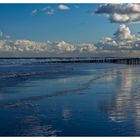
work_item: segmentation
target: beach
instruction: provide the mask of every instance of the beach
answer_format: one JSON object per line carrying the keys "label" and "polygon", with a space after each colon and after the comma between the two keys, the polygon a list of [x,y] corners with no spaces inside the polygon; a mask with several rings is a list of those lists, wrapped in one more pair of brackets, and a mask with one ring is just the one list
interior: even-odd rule
{"label": "beach", "polygon": [[28,59],[24,60],[3,59],[0,63],[0,130],[0,136],[140,136],[140,96],[139,92],[140,84],[140,65],[134,65],[103,63],[71,63],[67,64],[59,63],[46,63],[45,60]]}

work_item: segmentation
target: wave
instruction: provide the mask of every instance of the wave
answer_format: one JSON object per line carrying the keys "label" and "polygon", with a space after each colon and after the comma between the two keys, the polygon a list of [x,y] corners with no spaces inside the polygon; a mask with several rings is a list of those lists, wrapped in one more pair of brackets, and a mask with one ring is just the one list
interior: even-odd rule
{"label": "wave", "polygon": [[18,65],[31,64],[40,63],[44,63],[50,61],[47,59],[1,59],[0,64],[1,65]]}
{"label": "wave", "polygon": [[108,75],[107,74],[103,74],[103,75],[98,76],[91,79],[85,83],[80,85],[79,87],[72,89],[60,91],[57,91],[49,94],[36,96],[27,97],[20,99],[19,99],[15,101],[9,101],[5,103],[0,102],[2,103],[0,103],[0,107],[13,108],[21,107],[25,105],[27,106],[30,107],[30,105],[28,106],[28,102],[40,100],[44,99],[49,98],[60,96],[64,96],[69,95],[73,93],[75,93],[88,89],[94,81],[104,77]]}
{"label": "wave", "polygon": [[33,76],[46,76],[44,75],[48,76],[46,75],[50,76],[55,74],[55,76],[58,76],[56,74],[59,74],[60,76],[60,72],[62,72],[61,73],[65,71],[61,71],[53,70],[55,71],[45,71],[47,72],[43,71],[36,72],[22,73],[15,73],[5,74],[7,73],[3,74],[0,74],[0,79],[9,79],[13,78],[18,79],[27,78]]}
{"label": "wave", "polygon": [[8,70],[4,68],[2,72],[2,70],[0,70],[0,79],[9,79],[13,78],[17,79],[30,77],[33,76],[38,76],[49,75],[47,76],[55,75],[59,75],[63,74],[67,72],[71,72],[75,69],[73,67],[69,66],[64,66],[60,65],[62,66],[58,65],[60,66],[54,65],[56,66],[49,66],[51,65],[39,67],[36,65],[33,67],[28,67],[30,68],[24,67],[18,67],[14,69],[10,69]]}
{"label": "wave", "polygon": [[58,58],[53,58],[49,57],[51,58],[0,58],[0,65],[23,65],[27,64],[25,65],[32,64],[38,64],[49,63],[54,62],[52,63],[65,61],[68,60],[66,61],[71,60],[77,60],[84,59],[85,60],[89,58],[60,58],[62,57]]}

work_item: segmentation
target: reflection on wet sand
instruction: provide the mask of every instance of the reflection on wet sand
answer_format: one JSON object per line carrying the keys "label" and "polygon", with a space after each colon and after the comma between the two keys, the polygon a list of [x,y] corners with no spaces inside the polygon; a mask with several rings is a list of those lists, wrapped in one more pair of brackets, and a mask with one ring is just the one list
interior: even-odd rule
{"label": "reflection on wet sand", "polygon": [[[104,135],[127,135],[125,134],[134,135],[140,135],[140,93],[139,95],[140,87],[140,74],[139,70],[140,68],[127,66],[117,65],[110,65],[105,68],[104,66],[100,65],[89,69],[80,65],[80,69],[84,68],[84,72],[79,73],[79,70],[68,77],[59,75],[60,78],[55,78],[51,80],[44,78],[34,79],[38,82],[29,83],[32,81],[32,78],[24,81],[17,80],[21,85],[17,84],[13,85],[8,89],[10,82],[6,85],[0,87],[1,92],[5,88],[5,92],[8,96],[12,90],[14,96],[19,95],[15,98],[6,98],[7,96],[0,102],[0,112],[2,115],[0,122],[2,125],[0,127],[0,135],[4,135],[7,130],[11,135],[22,136],[70,136],[87,135],[91,136]],[[25,86],[30,86],[28,91],[26,94]],[[17,129],[13,130],[15,123]],[[4,131],[2,126],[6,126]],[[109,125],[112,129],[107,129]],[[55,86],[55,90],[51,89]],[[6,122],[10,120],[10,124]],[[33,88],[36,86],[38,88]],[[7,117],[7,120],[4,118]],[[48,86],[52,85],[52,87]]]}
{"label": "reflection on wet sand", "polygon": [[20,102],[22,103],[18,103],[14,105],[11,105],[10,108],[14,108],[15,109],[19,108],[22,114],[25,114],[20,116],[21,117],[16,117],[16,120],[17,118],[19,124],[18,129],[21,130],[14,135],[18,136],[58,136],[56,135],[62,131],[59,130],[54,128],[52,124],[49,124],[43,121],[46,117],[46,115],[41,113],[40,114],[40,110],[39,105],[35,104],[36,103],[26,102]]}
{"label": "reflection on wet sand", "polygon": [[37,115],[29,115],[21,119],[21,125],[26,126],[27,126],[26,130],[23,126],[24,130],[22,130],[22,134],[19,135],[30,136],[56,136],[58,132],[59,133],[62,131],[55,129],[54,129],[52,125],[42,123],[41,120],[45,117],[44,115],[40,115],[36,114]]}
{"label": "reflection on wet sand", "polygon": [[19,107],[24,105],[25,102],[25,104],[29,102],[27,101],[34,101],[43,99],[48,98],[59,96],[62,96],[72,94],[76,92],[82,91],[88,89],[90,86],[94,81],[104,77],[108,75],[104,74],[103,75],[95,77],[91,79],[83,84],[82,84],[78,87],[73,89],[65,90],[52,93],[44,95],[35,96],[31,96],[26,98],[24,98],[17,100],[13,101],[3,102],[0,103],[0,107],[7,107],[5,108],[10,107]]}
{"label": "reflection on wet sand", "polygon": [[[127,68],[129,69],[123,69],[118,73],[116,72],[117,77],[116,78],[116,93],[112,95],[112,99],[111,101],[102,103],[101,108],[105,113],[107,113],[108,118],[113,122],[118,123],[126,123],[130,120],[132,119],[133,123],[134,126],[136,131],[136,135],[139,135],[140,133],[140,91],[139,93],[140,89],[140,73],[137,68],[131,67]],[[109,79],[111,79],[110,77]]]}
{"label": "reflection on wet sand", "polygon": [[70,119],[72,116],[71,111],[69,110],[70,109],[65,107],[62,111],[62,116],[64,121],[66,121],[70,120]]}

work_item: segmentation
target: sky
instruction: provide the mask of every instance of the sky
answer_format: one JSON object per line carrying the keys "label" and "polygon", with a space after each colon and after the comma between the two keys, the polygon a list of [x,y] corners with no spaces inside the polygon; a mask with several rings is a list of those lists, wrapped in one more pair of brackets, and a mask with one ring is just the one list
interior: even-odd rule
{"label": "sky", "polygon": [[[111,34],[115,25],[109,25],[107,19],[103,17],[97,16],[93,16],[87,11],[96,9],[99,5],[100,4],[67,4],[67,6],[71,9],[67,10],[59,10],[58,7],[59,4],[16,4],[2,5],[1,3],[0,8],[0,18],[1,20],[0,25],[0,29],[4,32],[8,34],[14,39],[28,39],[38,41],[47,41],[45,40],[55,41],[64,40],[68,42],[74,43],[93,42],[91,43],[98,41],[102,36]],[[54,11],[55,12],[51,14],[40,11],[47,7],[51,7]],[[38,10],[38,12],[33,14],[31,14],[33,10]],[[106,26],[106,28],[103,27]],[[110,30],[107,29],[110,28]]]}
{"label": "sky", "polygon": [[[93,55],[93,53],[103,50],[110,51],[114,52],[114,50],[121,51],[139,50],[139,46],[140,42],[139,40],[140,24],[139,25],[140,18],[139,14],[140,4],[115,4],[117,5],[111,4],[63,4],[57,3],[59,4],[0,4],[0,56],[12,56],[12,54],[17,55],[21,54],[30,56],[38,54],[48,56],[56,55],[60,55],[60,56],[64,54],[69,56],[74,55],[83,55],[87,54]],[[120,40],[123,42],[120,45]]]}

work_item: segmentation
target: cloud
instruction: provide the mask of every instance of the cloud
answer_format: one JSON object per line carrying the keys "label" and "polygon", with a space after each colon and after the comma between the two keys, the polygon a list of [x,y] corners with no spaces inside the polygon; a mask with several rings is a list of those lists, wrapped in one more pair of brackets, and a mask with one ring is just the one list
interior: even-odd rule
{"label": "cloud", "polygon": [[101,50],[119,50],[117,51],[126,50],[140,50],[140,36],[137,36],[131,33],[130,29],[125,24],[121,24],[123,25],[120,25],[116,32],[114,33],[114,37],[110,38],[111,37],[106,37],[101,40],[100,41],[100,42],[96,44]]}
{"label": "cloud", "polygon": [[97,47],[93,44],[81,44],[80,46],[79,44],[80,50],[80,52],[91,52],[91,53],[96,51],[97,49]]}
{"label": "cloud", "polygon": [[137,3],[129,3],[127,4],[104,4],[99,7],[95,12],[95,14],[102,14],[106,16],[107,16],[110,21],[110,22],[117,23],[133,23],[140,22],[140,5],[139,3],[135,4]]}
{"label": "cloud", "polygon": [[31,15],[34,15],[38,13],[38,9],[35,9],[31,11]]}
{"label": "cloud", "polygon": [[48,7],[44,7],[42,10],[43,13],[50,15],[54,14],[54,12],[55,10],[49,6]]}
{"label": "cloud", "polygon": [[72,52],[76,50],[75,46],[71,44],[67,43],[63,41],[62,41],[58,43],[57,46],[60,52]]}
{"label": "cloud", "polygon": [[43,53],[44,55],[55,56],[73,56],[81,56],[83,54],[88,54],[86,55],[96,52],[96,48],[97,49],[94,45],[95,44],[84,44],[74,45],[70,43],[68,43],[64,41],[58,41],[50,42],[52,41],[43,42],[39,42],[28,40],[13,40],[7,39],[9,40],[3,39],[5,40],[0,40],[0,52],[9,52],[19,54],[36,54]]}
{"label": "cloud", "polygon": [[43,56],[109,56],[107,55],[113,56],[117,55],[118,56],[123,53],[123,57],[126,53],[127,57],[129,53],[129,55],[133,55],[137,54],[139,57],[140,47],[140,35],[134,35],[131,31],[129,27],[124,24],[121,24],[115,32],[114,31],[113,37],[106,37],[102,38],[99,42],[95,44],[89,43],[77,44],[73,44],[63,41],[55,41],[51,42],[51,41],[42,42],[27,40],[13,40],[10,38],[4,38],[0,39],[0,55],[4,52],[19,54],[26,55],[30,55],[34,54],[35,56],[39,54],[43,54]]}
{"label": "cloud", "polygon": [[59,6],[58,4],[58,9],[61,10],[70,10],[70,8],[66,5],[60,4]]}
{"label": "cloud", "polygon": [[31,15],[35,15],[39,13],[43,13],[49,15],[55,14],[54,13],[55,11],[52,7],[48,6],[46,7],[45,7],[41,9],[35,9],[31,11]]}
{"label": "cloud", "polygon": [[49,51],[47,49],[47,43],[39,42],[32,41],[28,40],[18,40],[14,41],[12,45],[15,47],[15,51],[28,51],[37,52],[41,52],[45,51],[45,52]]}
{"label": "cloud", "polygon": [[0,37],[3,37],[3,33],[4,32],[0,31]]}
{"label": "cloud", "polygon": [[[34,9],[31,11],[31,15],[35,15],[39,13],[43,13],[49,15],[53,15],[55,11],[58,11],[50,6],[46,6],[48,7],[45,7],[41,9],[42,8],[38,9]],[[70,7],[66,6],[68,5],[60,4],[60,6],[59,4],[57,8],[60,10],[67,11],[65,10],[70,10]],[[74,5],[75,8],[79,8],[79,6],[78,5]]]}
{"label": "cloud", "polygon": [[68,43],[64,41],[56,41],[52,42],[50,41],[44,42],[40,42],[28,40],[11,40],[11,38],[7,39],[4,39],[6,38],[0,40],[0,52],[13,52],[17,53],[26,54],[30,53],[37,54],[43,53],[44,55],[55,56],[93,56],[97,55],[102,56],[107,54],[108,53],[112,54],[112,57],[114,54],[118,54],[123,52],[132,51],[130,52],[138,51],[136,52],[140,51],[140,37],[138,34],[137,36],[133,34],[129,28],[125,24],[121,24],[123,25],[120,25],[116,32],[113,35],[113,37],[105,37],[101,39],[98,43],[94,44],[91,43],[75,44]]}
{"label": "cloud", "polygon": [[124,24],[123,24],[121,25],[120,25],[119,29],[114,33],[116,40],[131,40],[135,39],[135,35],[133,35],[128,27]]}
{"label": "cloud", "polygon": [[0,40],[0,51],[10,51],[14,50],[14,46],[11,46],[12,43],[10,41],[4,40]]}

